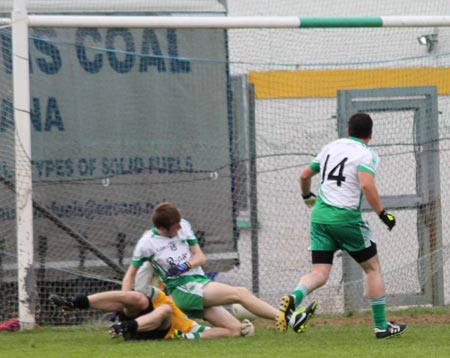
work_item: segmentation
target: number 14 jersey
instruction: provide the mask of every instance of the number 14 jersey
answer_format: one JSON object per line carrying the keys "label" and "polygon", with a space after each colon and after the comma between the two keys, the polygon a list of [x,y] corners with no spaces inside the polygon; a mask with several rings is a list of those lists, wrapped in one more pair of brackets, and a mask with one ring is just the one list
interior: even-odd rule
{"label": "number 14 jersey", "polygon": [[318,223],[342,223],[361,220],[361,213],[360,209],[363,195],[359,185],[358,174],[359,171],[364,171],[375,175],[379,160],[378,155],[367,146],[364,142],[357,138],[351,137],[336,140],[327,144],[310,164],[309,167],[314,171],[320,173],[320,181],[319,194],[311,215],[311,221]]}

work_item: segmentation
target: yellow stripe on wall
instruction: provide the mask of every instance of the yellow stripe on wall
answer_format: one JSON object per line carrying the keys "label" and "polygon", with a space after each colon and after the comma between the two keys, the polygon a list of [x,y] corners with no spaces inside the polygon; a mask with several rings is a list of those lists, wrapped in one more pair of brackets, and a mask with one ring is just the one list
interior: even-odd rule
{"label": "yellow stripe on wall", "polygon": [[361,89],[391,87],[418,86],[426,86],[433,85],[437,86],[438,95],[450,94],[450,68],[398,68],[394,69],[377,69],[315,70],[291,71],[249,72],[249,82],[255,84],[255,97],[260,99],[279,98],[309,98],[336,97],[337,89]]}

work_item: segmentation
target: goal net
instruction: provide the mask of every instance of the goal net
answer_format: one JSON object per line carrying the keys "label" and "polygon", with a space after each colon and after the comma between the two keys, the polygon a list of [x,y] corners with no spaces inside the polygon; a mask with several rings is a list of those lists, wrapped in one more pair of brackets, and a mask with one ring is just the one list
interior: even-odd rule
{"label": "goal net", "polygon": [[[420,28],[374,29],[355,29],[251,30],[230,30],[231,73],[243,73],[255,89],[255,138],[257,155],[258,209],[259,286],[265,297],[275,304],[282,291],[291,293],[301,275],[310,271],[309,236],[309,210],[302,202],[298,181],[300,170],[311,161],[325,143],[344,135],[347,116],[359,110],[367,111],[374,119],[374,135],[370,144],[380,156],[381,162],[376,179],[383,203],[397,218],[397,227],[390,233],[370,210],[364,210],[363,217],[368,220],[376,238],[385,280],[389,306],[400,306],[448,303],[450,291],[446,284],[449,270],[449,244],[447,215],[449,200],[445,174],[448,169],[449,132],[447,115],[449,110],[448,83],[449,58],[441,39],[448,36],[448,28]],[[368,307],[364,298],[363,277],[359,268],[351,264],[345,254],[338,252],[335,256],[333,273],[327,285],[308,298],[320,300],[323,311],[335,312]],[[431,88],[430,101],[421,96]],[[316,179],[312,189],[317,191],[319,183]],[[242,277],[239,270],[233,278]],[[425,107],[419,108],[419,103],[426,103]],[[423,112],[426,118],[418,119]]]}
{"label": "goal net", "polygon": [[[35,251],[37,281],[41,310],[44,317],[49,293],[74,294],[72,290],[85,291],[117,287],[129,263],[134,245],[143,232],[151,228],[150,214],[157,203],[164,201],[176,203],[193,225],[196,235],[210,260],[206,270],[213,272],[228,270],[238,262],[236,244],[238,240],[233,139],[230,135],[232,126],[228,99],[230,95],[223,31],[189,31],[138,29],[37,29],[30,34],[32,159],[22,155],[14,159],[14,140],[15,130],[12,112],[10,58],[3,61],[5,89],[2,93],[2,152],[1,191],[3,196],[1,222],[3,235],[2,281],[11,285],[9,304],[3,308],[10,311],[16,305],[15,236],[15,202],[17,193],[21,195],[21,177],[15,176],[15,161],[32,162]],[[11,38],[9,29],[2,31],[3,53],[11,53]]]}
{"label": "goal net", "polygon": [[[347,113],[364,109],[373,116],[375,124],[372,145],[382,159],[376,180],[385,204],[397,218],[398,224],[390,233],[370,210],[363,212],[376,237],[391,305],[442,304],[450,302],[450,291],[446,284],[449,274],[449,224],[445,219],[449,214],[449,166],[450,56],[440,49],[440,39],[448,37],[448,28],[346,29],[255,29],[207,30],[126,28],[38,28],[30,30],[31,136],[32,156],[20,155],[20,134],[17,141],[13,114],[11,29],[1,29],[0,87],[1,109],[0,134],[0,294],[3,316],[17,309],[17,264],[16,205],[29,194],[21,192],[22,178],[16,175],[17,164],[31,162],[34,242],[34,279],[29,289],[36,306],[37,318],[40,323],[76,323],[86,320],[86,315],[61,316],[46,302],[50,292],[67,295],[117,289],[131,258],[133,247],[142,233],[151,227],[150,214],[156,203],[169,200],[179,206],[193,227],[208,258],[206,270],[212,279],[248,288],[275,306],[281,296],[292,291],[301,275],[310,270],[309,237],[309,210],[302,204],[297,175],[326,143],[341,136]],[[323,313],[365,307],[365,303],[348,297],[362,290],[361,272],[349,265],[344,254],[338,251],[329,283],[308,298],[320,300]],[[416,38],[437,33],[438,43],[421,46]],[[367,98],[373,95],[357,90],[374,90],[375,100],[367,104]],[[317,191],[318,181],[313,181],[313,190]]]}

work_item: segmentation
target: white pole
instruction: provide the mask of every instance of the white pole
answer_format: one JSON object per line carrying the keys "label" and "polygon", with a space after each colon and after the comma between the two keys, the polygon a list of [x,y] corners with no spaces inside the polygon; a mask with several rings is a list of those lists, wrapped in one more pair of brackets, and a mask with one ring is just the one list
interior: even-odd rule
{"label": "white pole", "polygon": [[438,27],[442,26],[446,27],[450,26],[450,16],[382,16],[383,27]]}
{"label": "white pole", "polygon": [[54,27],[115,28],[119,27],[138,28],[219,28],[223,29],[244,28],[308,28],[313,27],[318,28],[343,27],[425,27],[450,26],[450,16],[391,16],[369,17],[304,17],[292,16],[260,17],[206,16],[91,16],[74,15],[68,16],[46,15],[29,15],[29,27]]}
{"label": "white pole", "polygon": [[91,27],[102,28],[106,27],[111,28],[121,27],[136,28],[262,28],[266,27],[283,28],[299,27],[300,23],[298,17],[215,17],[157,16],[65,16],[43,15],[29,15],[29,21],[30,27]]}
{"label": "white pole", "polygon": [[13,91],[15,130],[15,177],[16,199],[17,249],[18,281],[19,311],[19,318],[22,329],[32,328],[35,324],[35,299],[36,295],[33,262],[33,223],[32,190],[31,142],[29,64],[28,41],[28,19],[24,0],[15,0],[12,16],[12,39],[13,61]]}

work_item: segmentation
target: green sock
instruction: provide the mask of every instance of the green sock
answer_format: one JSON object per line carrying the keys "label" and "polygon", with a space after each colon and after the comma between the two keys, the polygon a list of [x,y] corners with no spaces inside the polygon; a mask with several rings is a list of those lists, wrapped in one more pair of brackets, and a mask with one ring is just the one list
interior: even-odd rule
{"label": "green sock", "polygon": [[385,296],[381,296],[381,297],[369,300],[371,306],[372,312],[373,321],[376,328],[384,330],[387,328],[387,324],[385,310]]}
{"label": "green sock", "polygon": [[307,295],[309,292],[309,291],[305,285],[301,284],[297,286],[292,293],[294,295],[295,299],[295,306],[297,307]]}

